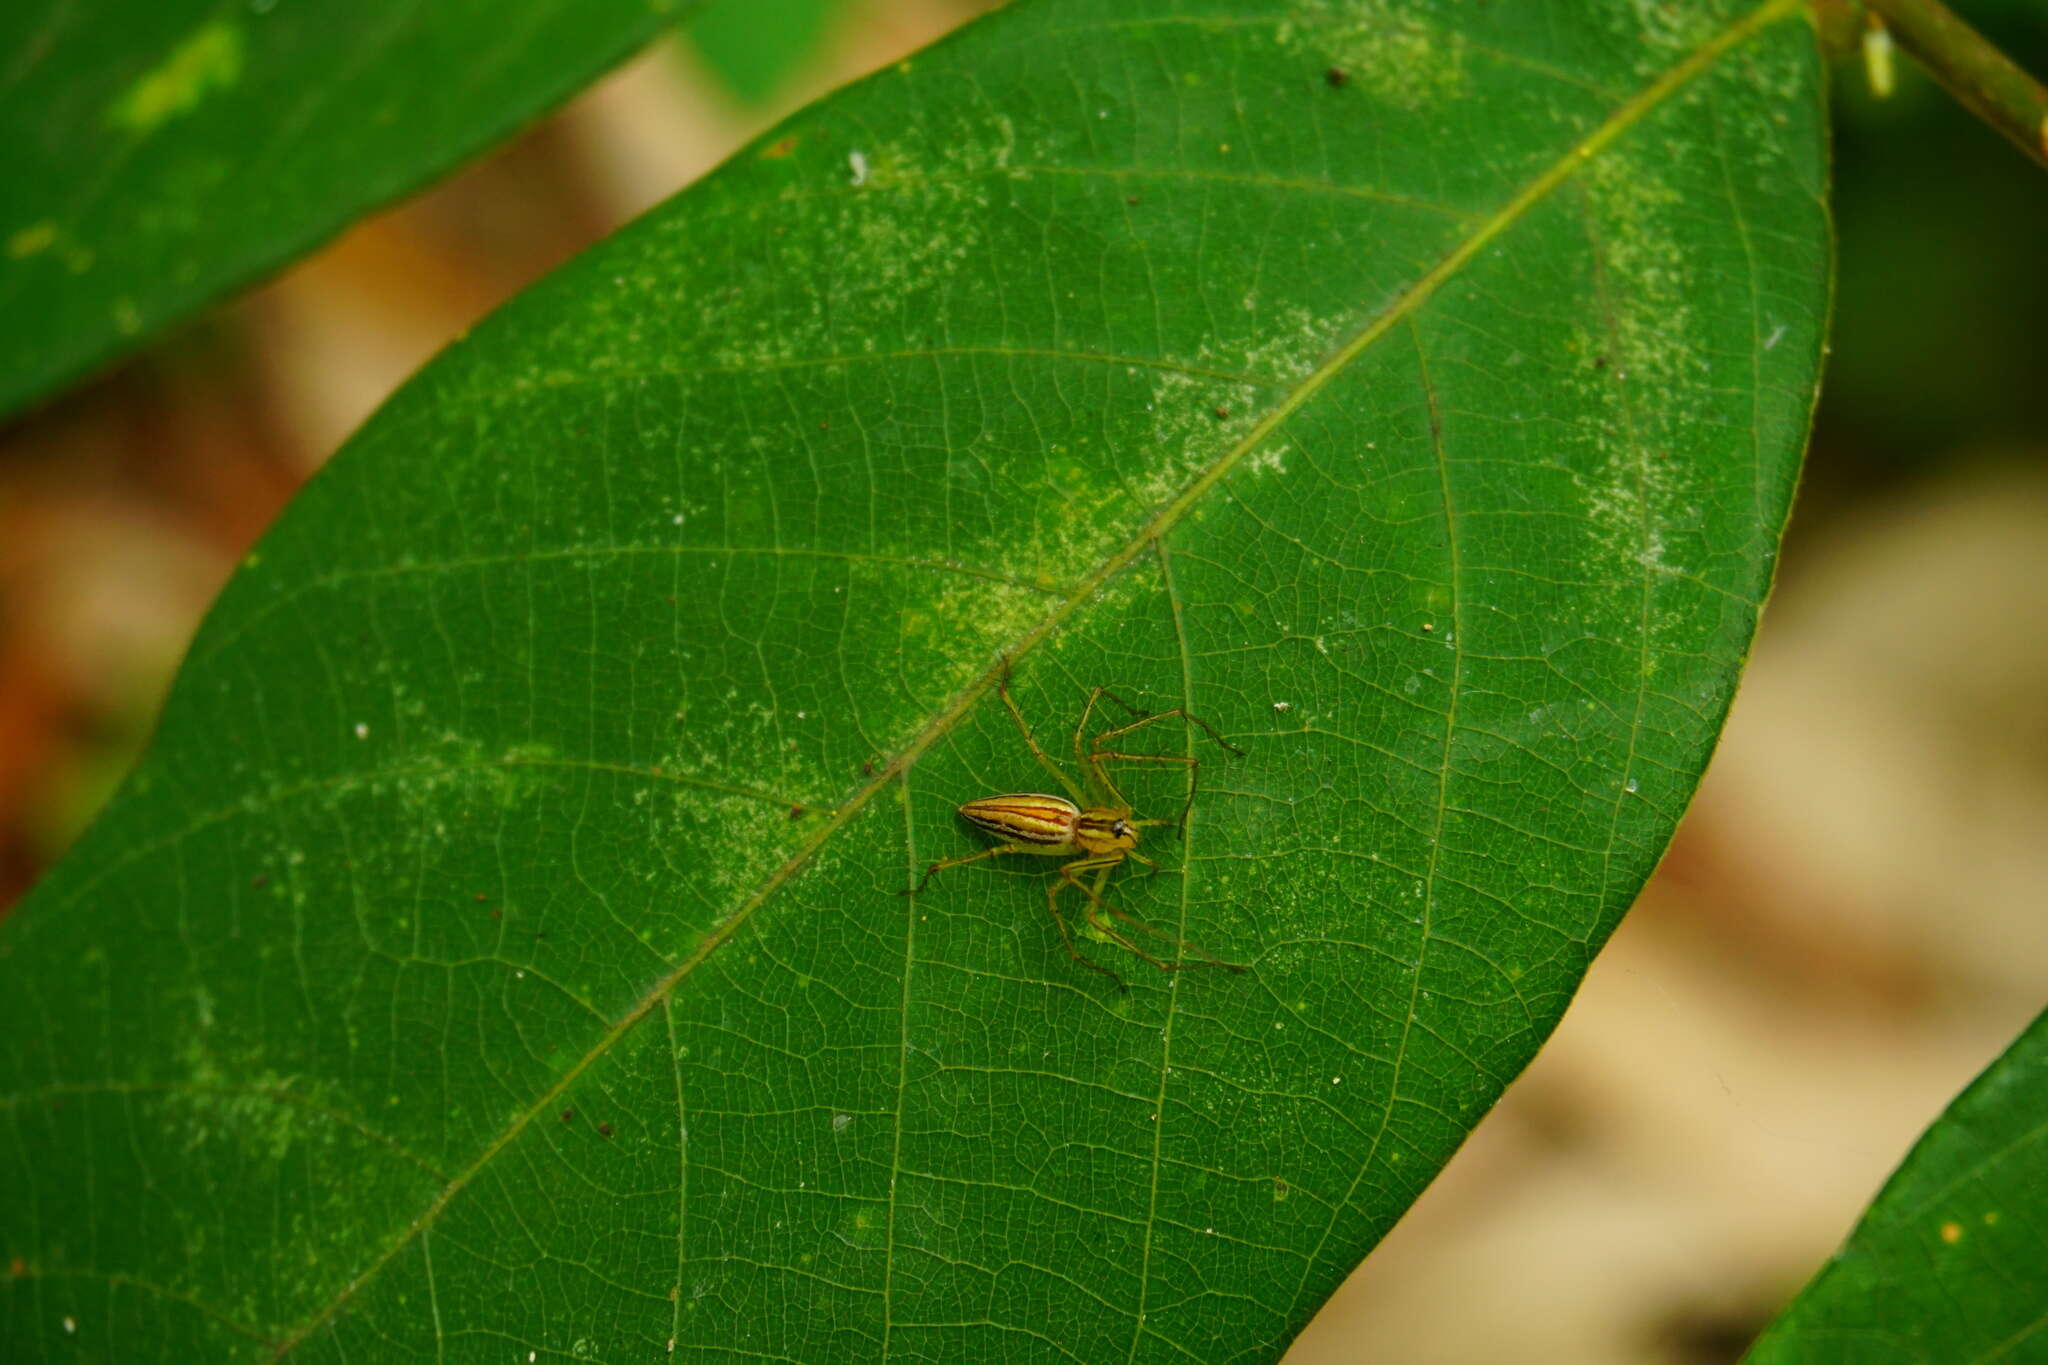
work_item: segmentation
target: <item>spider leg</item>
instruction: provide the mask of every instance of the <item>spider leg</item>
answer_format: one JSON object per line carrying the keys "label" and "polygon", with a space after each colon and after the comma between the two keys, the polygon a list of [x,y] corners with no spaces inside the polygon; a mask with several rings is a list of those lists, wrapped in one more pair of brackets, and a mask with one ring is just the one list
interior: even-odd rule
{"label": "spider leg", "polygon": [[1011,853],[1039,853],[1038,849],[1032,846],[1012,843],[997,845],[971,854],[958,856],[934,862],[928,866],[916,884],[911,888],[897,891],[899,895],[911,895],[922,891],[935,873],[941,870],[971,863],[1002,854]]}
{"label": "spider leg", "polygon": [[[1060,867],[1060,884],[1072,884],[1086,899],[1085,918],[1090,926],[1105,937],[1141,959],[1163,970],[1172,971],[1210,964],[1198,963],[1168,962],[1148,952],[1112,925],[1106,916],[1113,915],[1170,941],[1179,941],[1108,905],[1100,896],[1100,887],[1112,863],[1106,864],[1096,859],[1083,859]],[[1101,866],[1103,873],[1094,888],[1084,885],[1075,873]]]}
{"label": "spider leg", "polygon": [[1075,800],[1077,804],[1085,806],[1091,803],[1066,772],[1057,766],[1039,744],[1009,689],[1011,670],[1009,660],[1004,658],[997,688],[999,696],[1036,760],[1048,771]]}
{"label": "spider leg", "polygon": [[1104,903],[1103,907],[1108,913],[1140,930],[1192,952],[1203,960],[1198,962],[1177,962],[1163,965],[1182,970],[1211,966],[1239,974],[1248,969],[1243,965],[1223,961],[1191,941],[1170,934],[1113,905]]}
{"label": "spider leg", "polygon": [[1149,725],[1171,718],[1179,718],[1202,729],[1214,742],[1231,753],[1242,756],[1243,750],[1224,739],[1209,722],[1179,707],[1155,713],[1144,712],[1100,688],[1096,691],[1109,696],[1134,714],[1137,719],[1099,734],[1095,738],[1094,747],[1099,750],[1109,741]]}
{"label": "spider leg", "polygon": [[[1149,714],[1108,689],[1097,685],[1092,691],[1076,723],[1072,737],[1072,746],[1077,764],[1101,794],[1108,796],[1116,804],[1129,809],[1118,791],[1084,755],[1083,740],[1090,719],[1101,701],[1106,698],[1123,708],[1142,723]],[[1110,733],[1121,733],[1120,729]]]}
{"label": "spider leg", "polygon": [[1099,750],[1088,755],[1088,769],[1097,775],[1099,781],[1116,795],[1118,802],[1128,810],[1129,806],[1101,766],[1104,760],[1120,762],[1169,764],[1187,767],[1189,774],[1189,785],[1187,799],[1179,816],[1171,820],[1141,821],[1139,825],[1156,824],[1183,827],[1197,795],[1200,760],[1190,757],[1150,754],[1135,754],[1112,750]]}
{"label": "spider leg", "polygon": [[1154,723],[1171,718],[1179,718],[1202,729],[1214,742],[1230,752],[1241,755],[1243,751],[1227,741],[1206,721],[1179,707],[1153,714],[1142,712],[1113,694],[1098,688],[1097,693],[1110,697],[1139,718],[1100,733],[1095,738],[1090,752],[1080,753],[1078,730],[1076,736],[1077,756],[1085,773],[1096,783],[1109,792],[1123,808],[1130,809],[1129,804],[1103,767],[1104,761],[1169,763],[1187,766],[1190,774],[1189,795],[1179,820],[1173,823],[1183,824],[1195,798],[1200,762],[1189,756],[1127,753],[1111,746],[1113,741]]}
{"label": "spider leg", "polygon": [[[1048,909],[1060,933],[1066,949],[1075,962],[1110,978],[1123,993],[1128,991],[1127,985],[1114,971],[1084,956],[1078,948],[1066,923],[1057,906],[1058,893],[1068,885],[1073,885],[1093,902],[1093,894],[1073,875],[1076,870],[1103,869],[1105,874],[1119,859],[1089,856],[1061,866],[1058,877],[1049,880],[1045,886]],[[1095,923],[1093,915],[1083,911],[1091,925]]]}

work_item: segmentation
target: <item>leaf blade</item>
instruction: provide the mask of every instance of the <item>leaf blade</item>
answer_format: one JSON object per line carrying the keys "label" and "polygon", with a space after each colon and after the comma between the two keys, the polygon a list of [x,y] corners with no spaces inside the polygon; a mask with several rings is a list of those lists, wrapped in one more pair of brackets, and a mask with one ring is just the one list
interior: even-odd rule
{"label": "leaf blade", "polygon": [[1967,1087],[1923,1135],[1866,1211],[1842,1248],[1765,1331],[1744,1359],[1764,1365],[1774,1361],[1982,1359],[2021,1358],[2042,1329],[2038,1297],[2032,1290],[2039,1267],[2040,1178],[2043,1073],[2048,1067],[2048,1016],[2038,1016],[2009,1048]]}
{"label": "leaf blade", "polygon": [[[1496,90],[1401,179],[1402,129],[1444,124],[1444,94],[1410,70],[1323,74],[1356,34],[1273,13],[1263,28],[1062,6],[1012,11],[801,118],[660,216],[544,285],[401,393],[228,592],[167,718],[157,780],[284,802],[250,830],[227,800],[202,885],[270,866],[294,898],[274,911],[357,983],[273,980],[215,1017],[299,1019],[238,1069],[323,1058],[313,1079],[435,1170],[350,1233],[357,1257],[279,1307],[237,1316],[295,1353],[435,1349],[448,1325],[559,1350],[622,1337],[806,1354],[1270,1354],[1407,1203],[1535,1047],[1667,836],[1715,733],[1767,579],[1811,394],[1825,290],[1814,115],[1773,141],[1766,92],[1812,93],[1812,51],[1788,4],[1732,12],[1697,40],[1609,53],[1636,93],[1588,80],[1488,163],[1523,85]],[[897,900],[926,860],[963,849],[948,812],[964,796],[1043,782],[987,690],[1004,653],[1047,744],[1095,682],[1215,720],[1248,756],[1212,763],[1173,877],[1114,883],[1131,908],[1256,971],[1108,993],[1065,961],[1033,873],[990,868]],[[1258,69],[1282,116],[1238,132],[1239,95],[1182,79]],[[1504,15],[1489,75],[1557,65]],[[206,735],[235,737],[261,757],[222,778]],[[732,1310],[804,1295],[829,1305],[793,1321]],[[429,1022],[426,1053],[360,1001]],[[1751,249],[1751,219],[1799,245],[1772,262]],[[882,133],[907,104],[927,112],[916,147]],[[559,1189],[588,1191],[606,1234],[581,1224]],[[83,893],[59,874],[29,924]],[[1688,286],[1727,277],[1747,287],[1708,306]],[[393,1103],[358,1069],[383,1058]],[[129,828],[164,822],[133,793]],[[1170,781],[1133,790],[1169,810]],[[175,1071],[159,1044],[133,1066]]]}
{"label": "leaf blade", "polygon": [[14,158],[0,197],[0,414],[20,409],[293,259],[363,215],[417,188],[552,107],[696,6],[620,0],[573,6],[253,3],[242,9],[186,0],[16,8],[0,18],[0,51],[15,54],[0,70],[0,130]]}

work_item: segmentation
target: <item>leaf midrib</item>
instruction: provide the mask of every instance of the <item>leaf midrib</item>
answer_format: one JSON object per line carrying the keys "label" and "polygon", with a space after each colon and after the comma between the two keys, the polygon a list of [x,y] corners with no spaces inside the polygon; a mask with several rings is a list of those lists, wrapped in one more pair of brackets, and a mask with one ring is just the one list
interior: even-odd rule
{"label": "leaf midrib", "polygon": [[595,1045],[489,1143],[379,1255],[354,1276],[330,1302],[278,1343],[270,1360],[280,1360],[327,1322],[426,1229],[488,1164],[717,950],[751,920],[752,914],[806,867],[819,850],[891,783],[902,777],[997,682],[1008,662],[1032,650],[1092,598],[1102,586],[1169,531],[1244,458],[1397,324],[1409,317],[1478,254],[1607,147],[1729,51],[1802,9],[1805,0],[1767,0],[1667,69],[1530,182],[1381,312],[1307,374],[1262,418],[1147,522],[1126,546],[1109,556],[1036,625],[1024,632],[864,786],[859,789],[688,956],[657,981]]}

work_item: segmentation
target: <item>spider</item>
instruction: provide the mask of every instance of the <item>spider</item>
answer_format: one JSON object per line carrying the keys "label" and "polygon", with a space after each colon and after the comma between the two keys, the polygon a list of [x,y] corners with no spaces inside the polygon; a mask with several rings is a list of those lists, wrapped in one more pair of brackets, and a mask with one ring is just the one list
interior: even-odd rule
{"label": "spider", "polygon": [[[1079,964],[1110,978],[1125,990],[1118,974],[1082,955],[1058,907],[1058,895],[1070,885],[1083,895],[1085,921],[1100,935],[1164,971],[1209,966],[1240,973],[1245,967],[1222,961],[1106,902],[1100,893],[1111,872],[1129,858],[1157,873],[1160,865],[1136,850],[1142,828],[1184,825],[1195,798],[1200,762],[1192,757],[1124,752],[1110,745],[1149,725],[1176,717],[1197,726],[1226,751],[1242,755],[1207,722],[1178,707],[1158,713],[1146,712],[1099,685],[1091,691],[1072,735],[1073,753],[1089,789],[1085,792],[1040,746],[1009,690],[1008,664],[998,682],[998,694],[1034,757],[1069,795],[1015,793],[980,797],[958,806],[957,813],[970,824],[1003,840],[994,847],[932,863],[906,895],[921,892],[938,871],[1005,854],[1071,858],[1046,885],[1047,906],[1070,956]],[[1175,764],[1189,769],[1188,800],[1176,819],[1141,819],[1104,769],[1105,762]],[[1199,961],[1168,961],[1149,953],[1111,923],[1111,918],[1197,954]],[[1085,750],[1082,743],[1090,718],[1105,699],[1136,718],[1100,732]],[[1091,887],[1081,879],[1089,872],[1097,873]]]}

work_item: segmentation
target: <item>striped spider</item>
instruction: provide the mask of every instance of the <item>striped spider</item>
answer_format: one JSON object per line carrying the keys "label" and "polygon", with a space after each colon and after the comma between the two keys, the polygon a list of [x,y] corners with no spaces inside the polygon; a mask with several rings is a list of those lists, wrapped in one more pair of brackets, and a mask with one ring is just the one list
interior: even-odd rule
{"label": "striped spider", "polygon": [[[1084,920],[1096,933],[1163,971],[1212,966],[1235,972],[1245,968],[1219,960],[1193,944],[1165,933],[1106,901],[1101,892],[1111,873],[1129,859],[1157,873],[1160,865],[1137,850],[1143,828],[1184,825],[1195,798],[1200,762],[1193,757],[1126,752],[1116,746],[1124,737],[1161,721],[1177,718],[1198,727],[1224,750],[1242,755],[1207,722],[1179,707],[1156,713],[1145,712],[1104,687],[1094,687],[1072,733],[1073,753],[1087,787],[1077,784],[1040,746],[1009,690],[1009,671],[1006,663],[997,692],[1033,756],[1058,782],[1067,796],[1025,792],[979,797],[958,806],[959,817],[1002,841],[981,851],[933,862],[908,894],[920,893],[937,872],[1005,854],[1066,858],[1046,885],[1047,906],[1071,958],[1125,987],[1118,974],[1082,955],[1060,911],[1057,897],[1070,886],[1082,895]],[[1180,765],[1188,770],[1188,800],[1176,819],[1138,818],[1104,766],[1115,762]],[[1194,953],[1199,960],[1165,960],[1147,951],[1112,921]],[[1104,700],[1122,708],[1135,719],[1102,731],[1084,748],[1088,723]],[[1093,872],[1092,885],[1083,878]]]}

